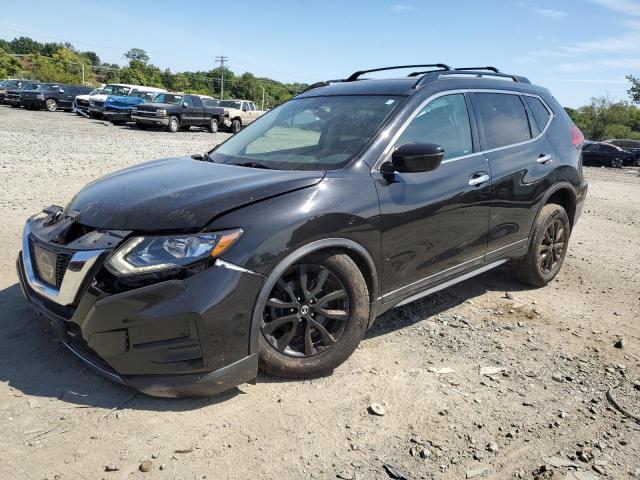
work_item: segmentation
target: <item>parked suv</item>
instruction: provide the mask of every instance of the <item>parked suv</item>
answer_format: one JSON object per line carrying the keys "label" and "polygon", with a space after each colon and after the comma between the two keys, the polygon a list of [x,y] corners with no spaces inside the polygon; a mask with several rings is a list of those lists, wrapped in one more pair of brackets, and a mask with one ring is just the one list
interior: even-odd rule
{"label": "parked suv", "polygon": [[22,85],[22,84],[29,80],[15,79],[7,79],[0,82],[0,104],[4,103],[6,91],[10,89],[19,89]]}
{"label": "parked suv", "polygon": [[117,172],[86,185],[65,207],[50,207],[27,221],[17,267],[24,294],[71,351],[93,369],[115,381],[157,396],[207,395],[256,379],[258,367],[282,377],[305,378],[329,373],[349,357],[377,316],[396,306],[402,305],[509,262],[521,281],[538,288],[554,279],[566,256],[570,235],[581,213],[588,186],[581,169],[582,134],[547,89],[531,85],[527,79],[490,69],[457,70],[441,65],[414,65],[411,76],[391,79],[363,79],[366,73],[398,67],[359,71],[344,80],[320,83],[275,109],[206,154],[152,161]]}
{"label": "parked suv", "polygon": [[586,142],[583,148],[583,161],[584,165],[599,166],[604,166],[614,168],[622,168],[624,164],[628,164],[633,162],[634,154],[609,143],[601,142]]}
{"label": "parked suv", "polygon": [[12,89],[7,89],[5,93],[4,103],[9,105],[14,108],[19,108],[21,105],[21,93],[24,91],[31,91],[38,90],[42,87],[43,83],[35,81],[27,81],[22,83],[19,87]]}
{"label": "parked suv", "polygon": [[625,165],[631,165],[640,166],[640,140],[620,139],[611,139],[604,142],[613,145],[633,154],[633,155],[624,162]]}
{"label": "parked suv", "polygon": [[225,109],[218,106],[218,102],[212,98],[207,96],[172,93],[160,93],[149,103],[140,104],[132,110],[131,118],[135,121],[137,128],[146,128],[150,126],[162,126],[168,131],[174,133],[181,129],[186,131],[192,126],[206,127],[211,133],[216,133],[219,127],[225,120]]}
{"label": "parked suv", "polygon": [[71,110],[75,97],[78,95],[86,94],[92,91],[92,87],[78,86],[79,85],[57,84],[42,84],[40,89],[34,90],[23,90],[20,98],[22,106],[28,109],[38,109],[45,108],[47,111],[54,112],[58,110]]}

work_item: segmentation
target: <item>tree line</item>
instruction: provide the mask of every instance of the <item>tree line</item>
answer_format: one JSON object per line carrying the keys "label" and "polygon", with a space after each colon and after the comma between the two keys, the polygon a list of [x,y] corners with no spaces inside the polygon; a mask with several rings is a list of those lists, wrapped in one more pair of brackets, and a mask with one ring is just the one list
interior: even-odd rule
{"label": "tree line", "polygon": [[260,107],[264,91],[265,108],[271,108],[287,100],[304,89],[307,84],[299,83],[285,83],[262,77],[257,77],[248,71],[238,76],[227,67],[204,71],[186,72],[173,72],[169,69],[162,69],[152,64],[147,52],[138,48],[133,48],[124,53],[124,58],[129,62],[126,66],[101,61],[100,57],[93,51],[80,51],[71,44],[54,42],[42,43],[27,37],[20,37],[9,41],[0,39],[0,79],[16,77],[31,78],[46,82],[73,83],[78,84],[82,82],[82,71],[84,66],[84,83],[96,86],[102,83],[125,83],[157,87],[169,90],[210,95],[220,99],[221,87],[221,77],[224,72],[224,99],[237,98],[252,100]]}

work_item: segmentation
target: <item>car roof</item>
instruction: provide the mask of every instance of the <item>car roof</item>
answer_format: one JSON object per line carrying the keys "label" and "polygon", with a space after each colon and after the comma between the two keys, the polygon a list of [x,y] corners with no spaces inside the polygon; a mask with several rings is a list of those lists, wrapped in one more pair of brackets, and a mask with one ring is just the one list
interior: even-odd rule
{"label": "car roof", "polygon": [[[489,89],[506,90],[538,94],[549,93],[547,89],[528,83],[506,79],[498,79],[490,77],[464,76],[457,76],[449,74],[418,84],[421,77],[410,77],[375,79],[360,79],[351,81],[343,80],[334,81],[326,86],[319,86],[299,94],[297,98],[320,96],[347,95],[380,95],[411,96],[427,88],[431,91],[461,89]],[[458,75],[466,75],[462,73]]]}

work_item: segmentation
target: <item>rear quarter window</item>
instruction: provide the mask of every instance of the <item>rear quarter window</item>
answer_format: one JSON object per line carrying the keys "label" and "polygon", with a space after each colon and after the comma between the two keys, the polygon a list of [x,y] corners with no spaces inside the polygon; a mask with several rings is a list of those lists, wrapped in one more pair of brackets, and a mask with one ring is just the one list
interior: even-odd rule
{"label": "rear quarter window", "polygon": [[540,131],[543,131],[547,125],[551,117],[550,112],[540,99],[536,98],[537,97],[523,96],[533,114],[535,120]]}
{"label": "rear quarter window", "polygon": [[519,95],[496,93],[477,93],[472,96],[477,112],[479,125],[482,135],[483,149],[492,149],[524,142],[532,138],[529,122],[525,108]]}

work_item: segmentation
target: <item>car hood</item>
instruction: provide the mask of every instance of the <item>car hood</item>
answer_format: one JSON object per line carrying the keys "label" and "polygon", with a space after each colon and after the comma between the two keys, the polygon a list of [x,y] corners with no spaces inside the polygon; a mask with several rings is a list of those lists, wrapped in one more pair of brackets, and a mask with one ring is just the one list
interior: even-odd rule
{"label": "car hood", "polygon": [[144,102],[144,99],[134,96],[119,96],[109,95],[106,99],[104,105],[105,109],[125,110],[130,109],[139,104]]}
{"label": "car hood", "polygon": [[89,100],[98,101],[105,101],[109,95],[105,94],[98,94],[94,95],[88,96]]}
{"label": "car hood", "polygon": [[147,102],[143,103],[145,104],[139,106],[139,109],[147,110],[151,111],[152,110],[154,111],[160,108],[173,108],[179,106],[174,104],[165,103]]}
{"label": "car hood", "polygon": [[73,210],[80,212],[79,223],[94,228],[152,232],[203,228],[214,218],[227,211],[254,202],[317,184],[324,176],[324,172],[272,170],[243,167],[194,160],[188,156],[153,161],[119,171],[92,182],[75,195],[66,208],[67,213]]}

